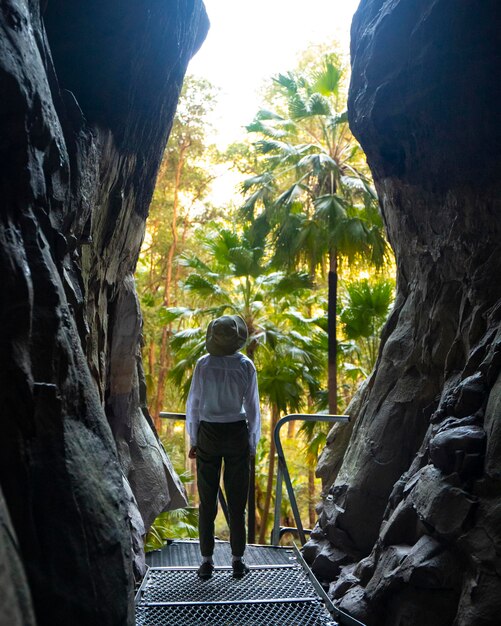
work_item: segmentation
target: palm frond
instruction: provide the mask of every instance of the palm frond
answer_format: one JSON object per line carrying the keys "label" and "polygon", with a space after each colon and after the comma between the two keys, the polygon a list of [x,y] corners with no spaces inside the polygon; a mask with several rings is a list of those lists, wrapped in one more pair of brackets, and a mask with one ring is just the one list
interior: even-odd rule
{"label": "palm frond", "polygon": [[178,258],[178,262],[181,266],[196,270],[203,272],[209,271],[209,266],[205,263],[197,256],[193,255],[182,254]]}
{"label": "palm frond", "polygon": [[275,203],[277,207],[285,205],[290,205],[296,201],[300,197],[304,190],[304,185],[296,182],[292,185],[276,198]]}
{"label": "palm frond", "polygon": [[327,194],[317,198],[314,202],[315,210],[316,214],[320,219],[327,220],[330,225],[336,224],[346,219],[347,215],[347,205],[345,199],[335,194]]}
{"label": "palm frond", "polygon": [[218,285],[199,274],[192,273],[184,280],[183,284],[184,290],[193,292],[202,297],[216,297],[222,295],[223,291]]}
{"label": "palm frond", "polygon": [[286,274],[277,272],[272,287],[272,296],[277,298],[290,296],[292,294],[297,297],[299,291],[311,289],[312,285],[311,279],[308,273],[306,272],[297,271]]}
{"label": "palm frond", "polygon": [[287,157],[297,152],[294,146],[288,143],[277,140],[271,139],[263,139],[258,141],[254,144],[257,151],[261,154],[268,154],[274,152]]}
{"label": "palm frond", "polygon": [[366,186],[366,182],[361,178],[357,176],[341,176],[340,180],[342,184],[352,189],[360,191],[365,192],[367,191]]}
{"label": "palm frond", "polygon": [[186,307],[160,307],[158,314],[159,322],[163,325],[167,325],[178,319],[183,318],[188,318],[192,316],[194,312],[192,308]]}
{"label": "palm frond", "polygon": [[255,256],[254,251],[243,246],[239,246],[230,249],[228,253],[228,260],[233,264],[235,276],[244,276],[249,275],[252,273],[255,262]]}
{"label": "palm frond", "polygon": [[331,115],[327,122],[327,128],[330,130],[335,130],[340,125],[348,123],[348,111],[343,111],[342,113]]}
{"label": "palm frond", "polygon": [[314,322],[315,322],[315,318],[309,318],[304,316],[300,311],[293,309],[289,309],[285,314],[286,318],[294,322],[295,325],[298,325],[305,330],[309,330]]}
{"label": "palm frond", "polygon": [[252,219],[256,210],[257,205],[260,203],[266,205],[267,201],[272,198],[273,192],[272,187],[264,186],[259,188],[246,198],[244,202],[240,208],[240,212],[248,219]]}
{"label": "palm frond", "polygon": [[381,228],[377,226],[371,226],[368,230],[368,245],[370,249],[370,262],[379,270],[391,257],[391,249],[387,241]]}
{"label": "palm frond", "polygon": [[307,167],[307,168],[311,169],[314,175],[319,176],[324,171],[328,171],[337,169],[338,165],[328,154],[322,153],[315,153],[313,154],[307,154],[301,158],[298,163],[298,167],[303,168]]}
{"label": "palm frond", "polygon": [[359,256],[365,256],[369,250],[367,234],[367,230],[364,222],[357,218],[347,218],[336,223],[331,230],[331,234],[332,240],[336,242],[336,246],[341,253],[347,258],[348,262],[351,262]]}
{"label": "palm frond", "polygon": [[327,97],[319,93],[313,93],[308,100],[307,105],[308,115],[313,116],[317,115],[320,116],[331,116],[332,114],[331,106],[330,102]]}
{"label": "palm frond", "polygon": [[242,190],[245,192],[255,187],[260,188],[268,186],[272,182],[274,178],[272,172],[263,172],[263,173],[250,177],[244,180],[242,184]]}
{"label": "palm frond", "polygon": [[338,93],[341,78],[343,72],[341,67],[335,65],[330,61],[326,61],[323,71],[314,73],[313,80],[312,89],[318,92],[324,96],[334,95]]}
{"label": "palm frond", "polygon": [[256,119],[248,125],[246,127],[247,132],[252,133],[257,133],[272,139],[274,138],[278,139],[287,135],[287,122],[277,116],[278,119],[270,120],[266,120]]}
{"label": "palm frond", "polygon": [[205,247],[211,254],[215,262],[222,266],[223,272],[229,261],[228,255],[230,250],[241,245],[240,238],[238,234],[235,231],[225,228],[213,232],[208,235],[205,242]]}
{"label": "palm frond", "polygon": [[284,89],[289,94],[293,94],[297,93],[298,89],[298,84],[295,76],[290,72],[286,74],[280,74],[276,77],[272,79],[276,84]]}
{"label": "palm frond", "polygon": [[250,225],[244,228],[244,237],[252,248],[257,248],[261,251],[260,258],[263,256],[266,245],[268,235],[269,235],[271,228],[266,211],[265,211],[253,219]]}
{"label": "palm frond", "polygon": [[289,113],[290,117],[294,120],[299,120],[308,117],[310,114],[310,110],[306,101],[302,97],[297,94],[295,94],[289,98],[288,105]]}
{"label": "palm frond", "polygon": [[280,115],[273,111],[271,111],[266,109],[262,109],[256,114],[256,119],[261,121],[266,120],[284,121],[284,118]]}
{"label": "palm frond", "polygon": [[393,300],[394,286],[392,281],[386,280],[381,280],[374,282],[367,280],[360,280],[346,285],[346,290],[343,300],[343,307],[340,314],[340,318],[347,338],[355,340],[362,337],[367,338],[375,335],[379,330],[386,319]]}

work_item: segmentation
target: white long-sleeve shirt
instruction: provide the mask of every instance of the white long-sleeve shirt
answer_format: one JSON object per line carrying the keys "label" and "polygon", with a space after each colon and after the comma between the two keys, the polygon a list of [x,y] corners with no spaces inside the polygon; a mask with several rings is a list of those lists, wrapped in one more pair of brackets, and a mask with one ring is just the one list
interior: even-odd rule
{"label": "white long-sleeve shirt", "polygon": [[188,397],[186,409],[186,424],[192,446],[196,446],[198,429],[200,421],[227,423],[247,419],[249,431],[249,442],[251,454],[255,453],[260,436],[261,424],[256,370],[252,361],[242,353],[238,352],[229,356],[220,356],[206,355],[200,358],[196,365]]}

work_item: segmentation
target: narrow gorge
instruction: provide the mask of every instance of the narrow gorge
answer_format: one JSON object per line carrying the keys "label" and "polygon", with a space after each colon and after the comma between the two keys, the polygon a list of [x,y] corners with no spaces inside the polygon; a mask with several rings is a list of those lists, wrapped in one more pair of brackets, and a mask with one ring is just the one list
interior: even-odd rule
{"label": "narrow gorge", "polygon": [[[133,590],[145,567],[142,536],[159,512],[185,505],[184,490],[157,436],[147,409],[141,357],[141,316],[133,279],[158,168],[165,148],[187,65],[206,37],[209,22],[202,0],[66,0],[4,0],[0,7],[0,192],[0,274],[3,280],[0,331],[0,405],[2,412],[0,447],[0,626],[120,626],[134,623]],[[501,91],[501,10],[497,0],[361,0],[352,27],[349,120],[372,170],[397,267],[397,299],[384,330],[376,368],[350,404],[353,432],[343,459],[339,455],[348,431],[333,430],[318,464],[325,490],[317,525],[303,553],[340,607],[369,626],[496,626],[501,612]]]}

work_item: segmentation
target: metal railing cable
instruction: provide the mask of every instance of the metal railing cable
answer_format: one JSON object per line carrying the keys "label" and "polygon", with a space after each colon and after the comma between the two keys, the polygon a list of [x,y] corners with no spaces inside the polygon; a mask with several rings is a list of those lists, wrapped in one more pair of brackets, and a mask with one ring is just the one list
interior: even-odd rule
{"label": "metal railing cable", "polygon": [[282,489],[284,481],[288,494],[290,503],[296,524],[296,528],[287,527],[287,531],[296,531],[302,544],[306,543],[305,529],[302,524],[299,510],[285,456],[280,437],[280,432],[283,425],[291,421],[315,422],[320,421],[333,423],[338,422],[346,423],[350,421],[348,415],[308,414],[289,414],[279,419],[275,427],[273,435],[278,457],[278,464],[276,486],[274,517],[274,521],[271,539],[272,545],[278,545],[281,534],[286,530],[280,526],[280,518],[282,498]]}

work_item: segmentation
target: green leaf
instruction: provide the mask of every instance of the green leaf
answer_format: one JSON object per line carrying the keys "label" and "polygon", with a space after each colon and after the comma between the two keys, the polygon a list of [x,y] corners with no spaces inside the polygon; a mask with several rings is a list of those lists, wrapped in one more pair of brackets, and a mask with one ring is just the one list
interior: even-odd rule
{"label": "green leaf", "polygon": [[273,175],[269,172],[265,172],[258,175],[249,178],[245,180],[242,184],[242,190],[245,192],[255,187],[263,187],[268,186],[272,183],[273,179]]}
{"label": "green leaf", "polygon": [[180,318],[185,317],[189,317],[193,314],[193,310],[187,307],[161,307],[158,313],[159,322],[163,325],[167,325]]}
{"label": "green leaf", "polygon": [[345,220],[347,216],[346,203],[342,197],[334,194],[329,194],[318,197],[314,202],[314,204],[317,216],[322,219],[326,220],[333,225]]}
{"label": "green leaf", "polygon": [[295,94],[298,90],[298,86],[295,76],[290,72],[286,74],[280,74],[275,78],[273,78],[273,82],[274,82],[281,87],[285,89],[287,93],[291,94]]}
{"label": "green leaf", "polygon": [[316,91],[325,96],[327,96],[338,93],[340,82],[342,75],[342,70],[340,67],[336,67],[332,62],[326,62],[324,70],[315,74],[314,75],[314,82],[312,88]]}
{"label": "green leaf", "polygon": [[[347,110],[339,114],[332,115],[327,122],[327,128],[330,130],[336,130],[338,126],[348,123],[348,114]],[[354,153],[350,155],[354,157]]]}
{"label": "green leaf", "polygon": [[294,184],[277,197],[275,201],[276,206],[285,205],[290,205],[296,201],[300,197],[304,190],[304,186],[298,183],[294,183]]}
{"label": "green leaf", "polygon": [[307,167],[311,169],[316,176],[320,175],[324,171],[336,170],[338,167],[337,163],[327,154],[321,153],[315,154],[308,154],[302,157],[298,164],[299,168]]}
{"label": "green leaf", "polygon": [[295,155],[297,152],[295,148],[291,144],[284,142],[272,139],[263,139],[258,141],[254,144],[258,152],[262,154],[267,154],[275,152],[286,156]]}
{"label": "green leaf", "polygon": [[313,93],[309,99],[307,106],[308,111],[309,115],[330,116],[331,114],[331,106],[329,100],[323,95],[319,93]]}
{"label": "green leaf", "polygon": [[288,274],[278,273],[275,274],[275,282],[273,286],[273,295],[276,297],[286,297],[292,294],[296,295],[303,290],[312,288],[311,278],[307,272],[299,272],[292,272]]}
{"label": "green leaf", "polygon": [[299,95],[295,94],[294,96],[289,99],[288,105],[289,109],[289,113],[292,119],[296,120],[308,117],[310,115],[310,111],[307,104]]}
{"label": "green leaf", "polygon": [[243,276],[250,275],[252,272],[254,264],[254,256],[253,251],[241,246],[229,249],[228,255],[228,259],[233,265],[235,269],[235,276]]}
{"label": "green leaf", "polygon": [[154,295],[150,293],[146,293],[141,296],[141,305],[144,307],[153,308],[156,304],[156,303]]}
{"label": "green leaf", "polygon": [[222,291],[219,286],[213,283],[209,280],[198,274],[193,273],[188,276],[184,282],[184,290],[195,292],[199,295],[205,297],[213,297],[221,295]]}
{"label": "green leaf", "polygon": [[275,112],[266,109],[262,109],[256,114],[256,119],[261,120],[277,120],[284,121],[284,118]]}

